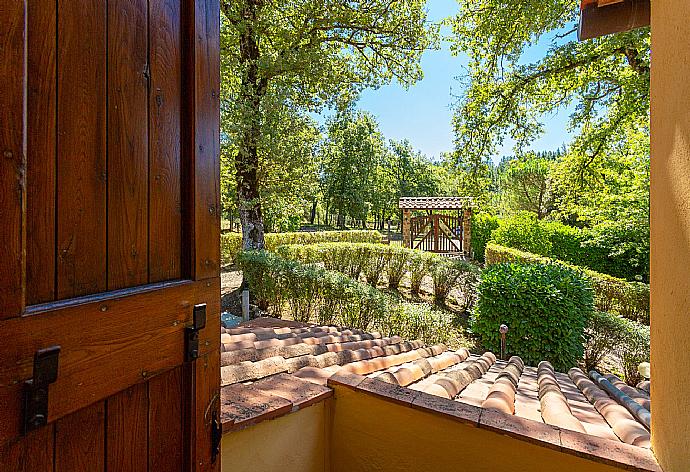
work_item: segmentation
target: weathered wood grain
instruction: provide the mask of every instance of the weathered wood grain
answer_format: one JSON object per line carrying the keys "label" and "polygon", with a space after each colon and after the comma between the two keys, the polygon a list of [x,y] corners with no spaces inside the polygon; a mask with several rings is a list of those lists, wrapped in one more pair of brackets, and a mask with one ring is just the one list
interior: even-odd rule
{"label": "weathered wood grain", "polygon": [[56,268],[55,245],[55,204],[56,168],[56,103],[57,99],[56,54],[57,0],[35,0],[28,3],[28,95],[27,158],[27,259],[26,304],[31,305],[55,300],[55,272]]}
{"label": "weathered wood grain", "polygon": [[184,470],[183,455],[185,447],[183,440],[183,419],[184,403],[182,387],[183,381],[183,370],[181,366],[159,375],[151,379],[148,384],[150,402],[149,417],[149,449],[148,466],[150,471],[163,470],[172,472]]}
{"label": "weathered wood grain", "polygon": [[29,433],[24,437],[5,443],[0,443],[0,472],[52,472],[54,463],[54,425],[48,425],[48,426],[38,429]]}
{"label": "weathered wood grain", "polygon": [[147,472],[148,440],[148,413],[149,407],[147,387],[147,383],[141,383],[133,386],[107,399],[106,466],[108,472]]}
{"label": "weathered wood grain", "polygon": [[71,0],[59,3],[58,20],[58,84],[57,205],[57,299],[63,299],[100,292],[106,290],[106,188],[107,184],[106,145],[106,0]]}
{"label": "weathered wood grain", "polygon": [[111,290],[148,284],[148,156],[148,0],[108,0],[108,129],[108,195],[108,238],[107,242],[108,260],[108,289]]}
{"label": "weathered wood grain", "polygon": [[105,402],[97,402],[81,410],[58,421],[55,426],[55,472],[66,472],[83,471],[96,472],[105,471]]}
{"label": "weathered wood grain", "polygon": [[41,312],[32,312],[31,316],[8,320],[2,323],[3,336],[13,340],[13,348],[0,350],[0,403],[5,407],[0,410],[0,442],[17,436],[20,428],[21,394],[21,382],[32,377],[32,364],[35,351],[52,345],[61,345],[58,381],[50,385],[49,421],[53,421],[99,400],[104,399],[136,383],[144,381],[156,374],[182,364],[184,357],[184,324],[190,322],[193,306],[198,303],[207,303],[209,314],[218,314],[220,309],[219,279],[210,282],[178,283],[168,287],[151,287],[125,290],[120,295],[95,296],[74,302],[37,307]]}
{"label": "weathered wood grain", "polygon": [[219,130],[220,110],[219,106],[220,56],[219,37],[220,33],[219,0],[196,0],[193,15],[190,43],[193,47],[193,103],[191,120],[193,128],[190,150],[193,161],[193,195],[193,219],[190,223],[193,233],[192,255],[193,259],[194,280],[216,277],[220,267],[220,243],[219,157],[220,151]]}
{"label": "weathered wood grain", "polygon": [[26,158],[26,98],[25,94],[26,80],[26,20],[25,1],[0,2],[0,213],[2,220],[0,227],[0,296],[0,320],[21,315],[24,304],[25,282],[25,205],[26,187],[25,180]]}
{"label": "weathered wood grain", "polygon": [[182,278],[182,156],[181,152],[182,134],[182,19],[180,2],[176,0],[150,0],[150,44],[151,86],[149,99],[150,115],[150,169],[149,184],[150,198],[149,241],[149,263],[150,283]]}

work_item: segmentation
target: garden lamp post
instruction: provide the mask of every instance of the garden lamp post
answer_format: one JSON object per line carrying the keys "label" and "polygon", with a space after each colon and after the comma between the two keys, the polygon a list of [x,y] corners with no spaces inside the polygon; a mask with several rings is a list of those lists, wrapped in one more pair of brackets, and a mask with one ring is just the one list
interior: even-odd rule
{"label": "garden lamp post", "polygon": [[501,337],[501,349],[500,356],[502,360],[505,360],[506,356],[506,335],[508,331],[508,326],[504,324],[502,324],[499,329],[499,330]]}

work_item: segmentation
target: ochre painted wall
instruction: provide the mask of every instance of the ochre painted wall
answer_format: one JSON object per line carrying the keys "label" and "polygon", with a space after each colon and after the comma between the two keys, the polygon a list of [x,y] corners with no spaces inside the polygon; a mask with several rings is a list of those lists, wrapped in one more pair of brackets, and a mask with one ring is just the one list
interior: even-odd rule
{"label": "ochre painted wall", "polygon": [[238,432],[228,433],[223,436],[221,447],[222,461],[222,472],[328,472],[329,454],[328,442],[331,401],[327,400],[291,414],[272,420],[265,421]]}
{"label": "ochre painted wall", "polygon": [[687,339],[690,334],[690,0],[657,0],[652,2],[651,155],[651,348],[653,416],[652,427],[652,448],[665,472],[690,472],[690,403],[687,394],[690,390],[690,347]]}
{"label": "ochre painted wall", "polygon": [[556,471],[579,472],[602,472],[618,470],[610,467],[454,421],[441,416],[398,405],[367,394],[351,390],[346,387],[336,387],[334,415],[331,442],[331,467],[333,472],[367,472],[371,471],[402,472],[418,471],[433,472],[465,471],[470,472],[494,472],[499,471],[522,472],[551,472]]}

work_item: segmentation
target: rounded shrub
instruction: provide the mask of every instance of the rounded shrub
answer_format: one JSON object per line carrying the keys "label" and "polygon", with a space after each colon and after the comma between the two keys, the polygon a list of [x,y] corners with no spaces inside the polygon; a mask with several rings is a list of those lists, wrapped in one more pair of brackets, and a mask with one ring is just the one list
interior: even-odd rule
{"label": "rounded shrub", "polygon": [[593,293],[585,278],[571,268],[553,264],[533,264],[501,263],[489,267],[483,272],[478,291],[479,297],[471,325],[472,331],[479,336],[484,347],[495,352],[500,350],[500,324],[506,324],[509,328],[507,339],[507,349],[511,354],[518,355],[528,364],[536,365],[543,360],[548,360],[558,369],[564,371],[576,365],[583,355],[584,328],[594,309]]}

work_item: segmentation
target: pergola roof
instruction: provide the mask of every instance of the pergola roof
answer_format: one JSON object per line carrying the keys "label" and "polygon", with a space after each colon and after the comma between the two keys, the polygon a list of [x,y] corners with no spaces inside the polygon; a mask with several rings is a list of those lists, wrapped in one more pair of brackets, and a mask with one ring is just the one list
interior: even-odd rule
{"label": "pergola roof", "polygon": [[422,210],[442,210],[465,209],[474,207],[474,199],[471,197],[404,197],[399,200],[399,209]]}

